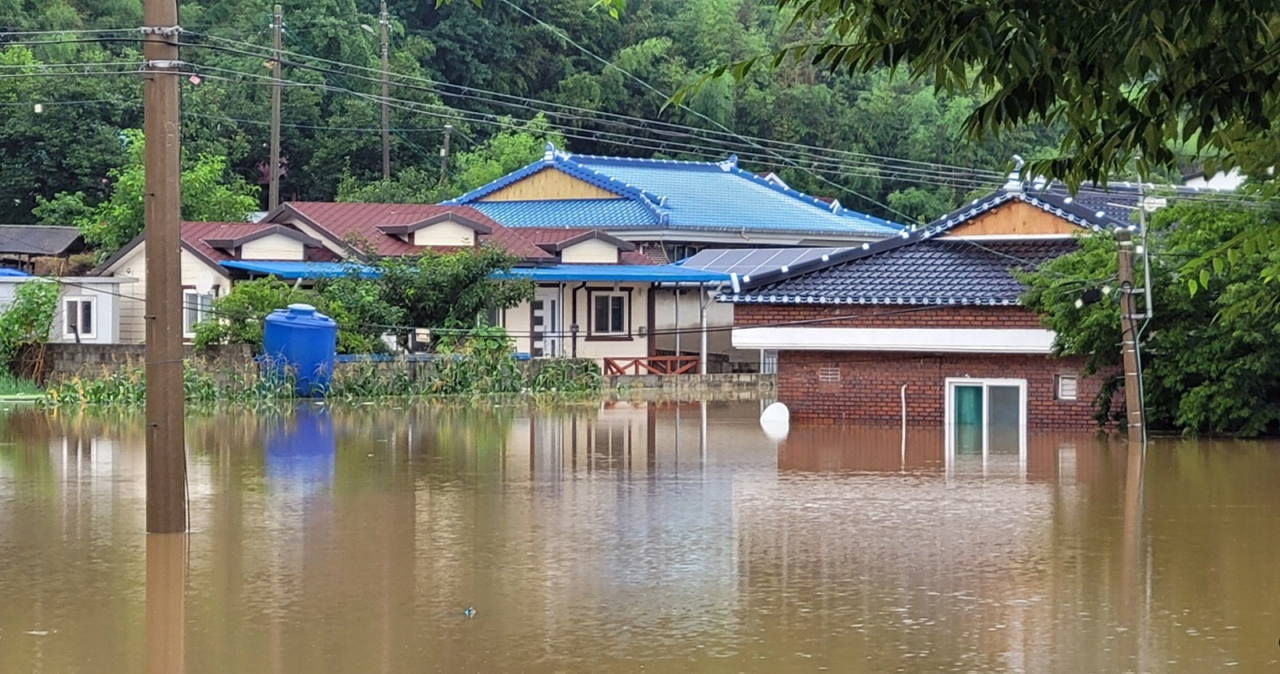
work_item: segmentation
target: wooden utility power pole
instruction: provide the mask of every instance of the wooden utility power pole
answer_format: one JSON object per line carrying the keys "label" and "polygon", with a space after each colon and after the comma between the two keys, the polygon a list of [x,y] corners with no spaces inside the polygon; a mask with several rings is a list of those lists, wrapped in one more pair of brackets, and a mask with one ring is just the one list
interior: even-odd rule
{"label": "wooden utility power pole", "polygon": [[391,175],[390,164],[389,90],[389,50],[388,41],[389,21],[386,0],[381,3],[380,27],[381,43],[381,92],[382,96],[381,115],[382,155],[382,176],[384,181],[389,180]]}
{"label": "wooden utility power pole", "polygon": [[181,196],[180,191],[179,39],[176,0],[144,0],[144,58],[147,66],[144,81],[144,219],[146,278],[145,320],[146,524],[148,533],[178,533],[186,531],[186,485],[180,249]]}
{"label": "wooden utility power pole", "polygon": [[452,129],[452,124],[446,124],[444,127],[442,146],[440,152],[441,176],[441,182],[442,186],[447,180],[448,176],[448,166],[450,150],[450,144]]}
{"label": "wooden utility power pole", "polygon": [[1122,351],[1125,380],[1126,401],[1129,439],[1134,440],[1145,440],[1145,423],[1144,404],[1140,382],[1140,365],[1137,349],[1138,317],[1136,309],[1136,293],[1133,262],[1134,248],[1131,232],[1123,229],[1116,232],[1118,248],[1118,276],[1122,333]]}
{"label": "wooden utility power pole", "polygon": [[273,38],[272,74],[273,78],[272,95],[272,112],[270,132],[271,136],[270,143],[269,189],[268,211],[274,211],[279,204],[281,102],[281,53],[282,43],[282,5],[275,5],[272,22]]}

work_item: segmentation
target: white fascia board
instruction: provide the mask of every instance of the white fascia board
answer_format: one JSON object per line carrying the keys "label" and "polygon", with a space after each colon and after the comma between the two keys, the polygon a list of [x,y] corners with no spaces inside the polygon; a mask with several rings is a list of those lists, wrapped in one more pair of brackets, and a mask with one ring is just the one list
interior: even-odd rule
{"label": "white fascia board", "polygon": [[965,353],[1050,354],[1055,335],[1052,331],[1040,329],[850,328],[840,327],[759,327],[755,328],[734,328],[732,336],[733,346],[738,349],[907,352]]}

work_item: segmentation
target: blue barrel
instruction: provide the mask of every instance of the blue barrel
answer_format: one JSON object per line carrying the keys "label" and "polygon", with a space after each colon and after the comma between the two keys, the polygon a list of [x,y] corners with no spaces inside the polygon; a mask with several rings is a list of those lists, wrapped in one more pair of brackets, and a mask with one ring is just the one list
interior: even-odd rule
{"label": "blue barrel", "polygon": [[313,305],[295,304],[284,310],[277,310],[265,318],[263,338],[264,365],[270,373],[280,376],[285,374],[287,368],[295,378],[297,394],[304,397],[322,395],[328,390],[336,351],[337,325],[331,318],[318,313]]}

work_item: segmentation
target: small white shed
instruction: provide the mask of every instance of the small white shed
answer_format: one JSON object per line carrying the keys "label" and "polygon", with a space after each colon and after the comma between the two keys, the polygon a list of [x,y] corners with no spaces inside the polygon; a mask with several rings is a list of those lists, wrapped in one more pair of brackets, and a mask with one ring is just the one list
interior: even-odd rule
{"label": "small white shed", "polygon": [[122,285],[135,283],[136,279],[125,277],[65,277],[53,278],[31,277],[0,277],[0,313],[13,301],[19,284],[30,282],[57,282],[61,285],[59,299],[49,340],[54,343],[118,344],[120,333],[120,289]]}

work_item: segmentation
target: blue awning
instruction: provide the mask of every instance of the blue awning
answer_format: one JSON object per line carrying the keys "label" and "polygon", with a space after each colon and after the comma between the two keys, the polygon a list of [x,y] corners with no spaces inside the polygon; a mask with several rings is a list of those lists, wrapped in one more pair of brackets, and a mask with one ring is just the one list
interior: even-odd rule
{"label": "blue awning", "polygon": [[245,271],[249,273],[292,280],[299,279],[332,278],[355,274],[371,276],[376,274],[376,269],[368,266],[344,262],[266,261],[231,260],[219,263],[225,268]]}
{"label": "blue awning", "polygon": [[499,277],[525,278],[538,282],[564,282],[583,281],[620,282],[682,283],[704,283],[731,282],[731,276],[724,272],[690,269],[674,265],[613,265],[562,264],[545,267],[518,267]]}
{"label": "blue awning", "polygon": [[[514,278],[527,279],[537,282],[570,282],[591,281],[606,282],[707,283],[732,282],[732,276],[726,272],[694,269],[673,265],[621,265],[562,264],[542,267],[517,267],[507,273],[497,274],[496,278]],[[339,262],[259,261],[230,260],[220,263],[224,268],[240,270],[255,274],[292,280],[341,277],[350,274],[377,276],[377,269],[371,266]]]}

